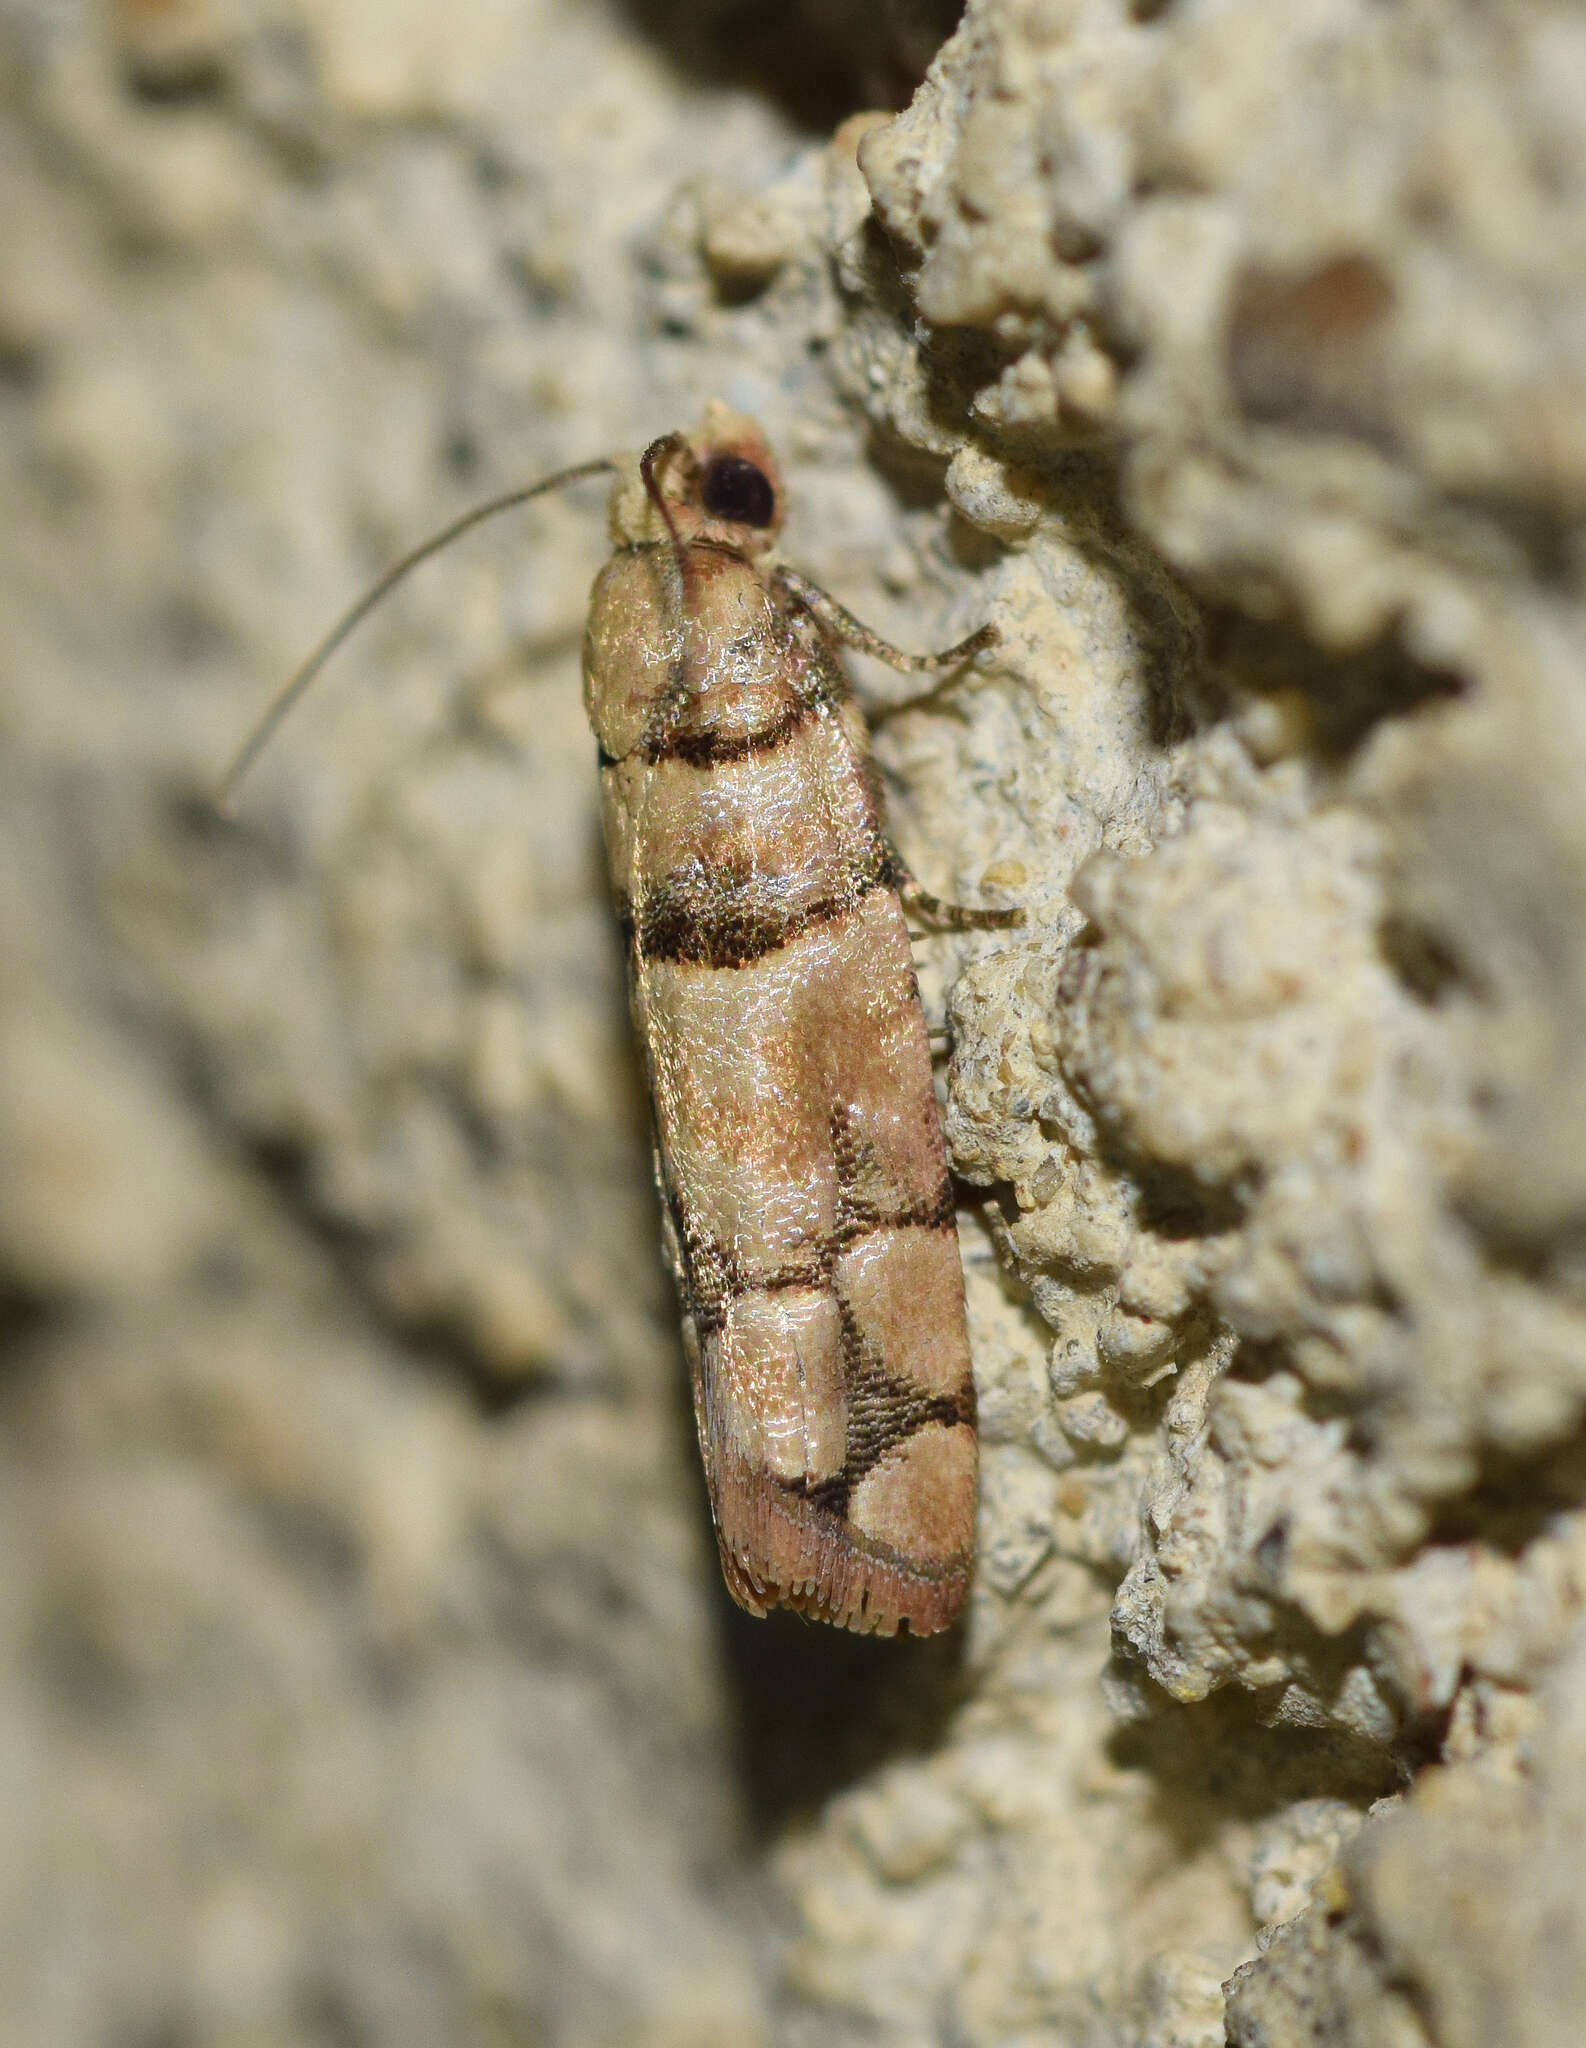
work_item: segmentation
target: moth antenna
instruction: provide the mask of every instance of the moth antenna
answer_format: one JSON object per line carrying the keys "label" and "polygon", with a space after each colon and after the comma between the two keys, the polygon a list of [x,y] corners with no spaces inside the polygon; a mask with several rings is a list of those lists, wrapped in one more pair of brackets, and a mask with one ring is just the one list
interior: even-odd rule
{"label": "moth antenna", "polygon": [[645,450],[640,459],[641,477],[646,494],[661,518],[670,537],[673,555],[681,578],[683,554],[683,544],[677,525],[660,489],[656,474],[660,462],[668,455],[678,453],[692,455],[686,437],[676,431],[654,441]]}
{"label": "moth antenna", "polygon": [[[640,457],[640,475],[646,495],[666,527],[670,542],[669,562],[670,576],[665,579],[665,601],[674,627],[681,627],[686,607],[686,549],[674,517],[660,487],[656,470],[668,456],[680,455],[698,470],[687,436],[675,431],[652,442]],[[686,665],[681,640],[673,655],[670,697],[673,714],[677,713],[686,692]]]}
{"label": "moth antenna", "polygon": [[221,779],[215,798],[216,809],[225,817],[234,815],[237,789],[288,714],[340,647],[384,597],[414,569],[484,521],[546,493],[617,467],[610,458],[601,458],[567,468],[526,487],[520,487],[477,506],[462,515],[394,562],[337,622],[283,686],[250,731]]}

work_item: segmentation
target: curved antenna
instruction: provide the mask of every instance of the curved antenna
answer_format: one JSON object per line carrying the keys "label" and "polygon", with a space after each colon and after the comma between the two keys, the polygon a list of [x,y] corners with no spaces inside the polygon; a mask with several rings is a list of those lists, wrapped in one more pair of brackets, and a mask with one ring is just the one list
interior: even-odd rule
{"label": "curved antenna", "polygon": [[649,443],[640,458],[640,473],[646,495],[666,527],[675,557],[681,559],[683,546],[678,527],[661,490],[657,474],[660,463],[670,456],[683,455],[697,472],[697,466],[687,436],[676,430]]}
{"label": "curved antenna", "polygon": [[617,468],[611,458],[600,458],[565,469],[526,487],[520,487],[475,507],[396,560],[338,621],[276,695],[246,737],[223,776],[215,797],[216,808],[224,817],[234,815],[236,790],[287,716],[341,645],[387,594],[414,569],[480,523],[547,492]]}
{"label": "curved antenna", "polygon": [[658,473],[661,464],[673,457],[682,457],[697,478],[698,465],[688,438],[676,430],[649,443],[640,458],[640,474],[645,494],[665,526],[669,539],[669,576],[666,580],[666,598],[674,623],[682,617],[686,599],[685,548],[677,522],[661,488]]}

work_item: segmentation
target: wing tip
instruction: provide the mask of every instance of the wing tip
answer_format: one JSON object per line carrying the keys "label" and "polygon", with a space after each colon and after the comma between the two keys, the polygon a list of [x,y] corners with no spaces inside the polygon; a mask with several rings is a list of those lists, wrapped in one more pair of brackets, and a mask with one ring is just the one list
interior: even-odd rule
{"label": "wing tip", "polygon": [[[843,1519],[782,1488],[771,1475],[745,1468],[727,1478],[714,1505],[723,1576],[734,1601],[757,1619],[779,1606],[845,1630],[861,1634],[926,1636],[940,1633],[957,1623],[965,1606],[972,1569],[972,1549],[967,1545],[949,1555],[912,1558],[861,1535]],[[972,1532],[973,1499],[968,1510]]]}

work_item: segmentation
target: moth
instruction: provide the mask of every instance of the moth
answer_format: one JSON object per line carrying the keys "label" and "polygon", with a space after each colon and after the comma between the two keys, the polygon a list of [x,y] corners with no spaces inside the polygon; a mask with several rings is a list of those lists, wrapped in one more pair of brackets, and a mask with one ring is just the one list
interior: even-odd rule
{"label": "moth", "polygon": [[928,1634],[951,1625],[964,1603],[974,1556],[978,1443],[956,1219],[905,912],[959,928],[1010,926],[1021,912],[945,905],[923,890],[893,850],[867,728],[838,653],[854,646],[905,672],[950,669],[993,644],[991,627],[938,654],[905,655],[774,556],[785,499],[778,466],[757,423],[714,403],[696,434],[669,433],[632,460],[586,464],[478,509],[396,565],[318,648],[237,757],[227,792],[335,646],[402,573],[482,517],[601,468],[612,469],[611,557],[594,582],[583,655],[585,705],[596,740],[611,883],[626,937],[632,1011],[648,1079],[665,1251],[677,1285],[700,1444],[723,1571],[733,1598],[755,1616],[779,1604],[853,1631]]}

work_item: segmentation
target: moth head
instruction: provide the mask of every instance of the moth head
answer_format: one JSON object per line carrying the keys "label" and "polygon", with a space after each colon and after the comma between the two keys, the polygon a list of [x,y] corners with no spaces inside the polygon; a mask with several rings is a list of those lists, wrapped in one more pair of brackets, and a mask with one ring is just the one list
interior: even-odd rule
{"label": "moth head", "polygon": [[[699,429],[691,435],[676,434],[652,445],[635,471],[624,470],[612,496],[612,538],[619,544],[708,541],[750,556],[765,552],[774,542],[784,517],[784,493],[779,468],[758,423],[718,401],[710,402]],[[639,470],[648,467],[649,486]]]}

